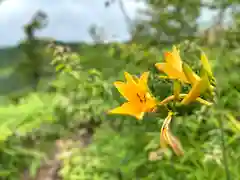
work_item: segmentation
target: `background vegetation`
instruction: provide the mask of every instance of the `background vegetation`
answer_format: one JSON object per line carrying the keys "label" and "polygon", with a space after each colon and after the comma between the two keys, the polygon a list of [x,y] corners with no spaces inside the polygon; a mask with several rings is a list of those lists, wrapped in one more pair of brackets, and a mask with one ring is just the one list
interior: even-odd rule
{"label": "background vegetation", "polygon": [[[180,180],[184,179],[195,180],[240,180],[240,115],[239,111],[240,107],[240,25],[239,0],[215,0],[211,1],[189,0],[149,0],[145,1],[150,8],[140,14],[151,18],[141,18],[134,20],[129,18],[121,1],[112,0],[105,3],[106,8],[111,8],[112,3],[119,3],[124,14],[131,34],[131,39],[127,42],[120,43],[116,42],[106,44],[94,25],[89,31],[96,43],[92,45],[84,43],[75,44],[59,42],[51,39],[42,39],[35,37],[34,32],[46,27],[45,21],[48,16],[43,12],[37,12],[30,23],[25,26],[26,39],[16,47],[0,49],[0,103],[0,178],[8,180],[31,179],[98,180]],[[198,107],[192,111],[192,106],[184,110],[181,116],[174,119],[173,132],[180,138],[186,153],[183,157],[176,157],[170,150],[167,156],[157,160],[153,156],[159,145],[159,132],[164,116],[147,115],[141,123],[133,118],[127,116],[107,115],[106,111],[118,105],[122,100],[111,82],[117,80],[123,80],[123,72],[127,71],[137,74],[147,70],[152,72],[149,84],[153,92],[162,98],[169,94],[169,81],[157,79],[154,63],[163,61],[162,53],[170,49],[173,44],[181,44],[182,58],[195,67],[199,65],[199,53],[196,49],[196,45],[200,45],[206,52],[213,67],[217,81],[218,101],[212,108]],[[212,26],[205,30],[201,30],[201,24],[196,23],[200,15],[200,11],[203,7],[216,10],[218,13]],[[230,12],[231,22],[224,24],[225,11]]]}

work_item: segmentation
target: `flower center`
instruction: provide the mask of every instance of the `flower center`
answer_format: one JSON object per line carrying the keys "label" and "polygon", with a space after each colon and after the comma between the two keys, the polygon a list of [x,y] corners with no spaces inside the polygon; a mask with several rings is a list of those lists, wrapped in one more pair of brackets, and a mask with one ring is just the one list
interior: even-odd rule
{"label": "flower center", "polygon": [[147,101],[146,96],[145,94],[141,96],[138,92],[137,95],[137,96],[140,102],[142,103],[146,103],[146,99]]}

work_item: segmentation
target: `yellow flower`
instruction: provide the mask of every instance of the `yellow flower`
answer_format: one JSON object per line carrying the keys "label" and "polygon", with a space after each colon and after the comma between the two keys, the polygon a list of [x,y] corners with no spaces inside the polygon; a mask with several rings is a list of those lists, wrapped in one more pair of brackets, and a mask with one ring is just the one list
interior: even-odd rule
{"label": "yellow flower", "polygon": [[159,103],[159,105],[163,105],[173,100],[177,100],[184,99],[180,102],[185,105],[186,105],[196,100],[203,104],[208,105],[212,105],[212,103],[200,98],[199,96],[203,93],[211,93],[211,95],[214,95],[215,81],[210,65],[206,56],[203,52],[201,55],[202,69],[201,77],[200,77],[193,72],[193,71],[186,63],[182,62],[182,70],[187,80],[191,84],[192,88],[188,94],[180,94],[181,88],[181,84],[180,86],[179,81],[174,81],[173,92],[174,90],[174,95],[168,97],[163,100]]}
{"label": "yellow flower", "polygon": [[206,75],[204,76],[199,80],[195,83],[189,92],[184,98],[181,102],[181,104],[187,105],[188,104],[196,100],[201,94],[202,93],[206,91],[209,87],[209,81],[207,76]]}
{"label": "yellow flower", "polygon": [[183,67],[184,72],[188,80],[189,79],[191,81],[196,81],[192,84],[192,88],[190,91],[184,98],[181,102],[182,104],[186,105],[197,99],[200,95],[208,90],[213,91],[214,89],[214,88],[211,84],[211,82],[215,82],[211,68],[207,58],[205,54],[202,51],[201,57],[202,67],[203,65],[202,73],[202,77],[196,80],[191,80],[194,79],[192,70],[191,69],[189,66],[185,65]]}
{"label": "yellow flower", "polygon": [[202,73],[207,73],[209,80],[209,85],[208,90],[211,92],[213,92],[215,88],[216,84],[216,81],[211,68],[210,64],[206,55],[203,51],[201,54],[202,71]]}
{"label": "yellow flower", "polygon": [[191,68],[188,64],[184,63],[183,62],[182,68],[184,73],[187,80],[191,85],[192,86],[201,79]]}
{"label": "yellow flower", "polygon": [[141,76],[140,78],[136,77],[134,77],[128,73],[126,71],[124,74],[127,82],[126,83],[118,81],[114,83],[115,86],[121,94],[128,102],[126,102],[119,107],[109,111],[109,113],[114,114],[121,114],[130,115],[135,117],[139,120],[143,118],[145,112],[152,112],[155,108],[157,104],[156,99],[151,95],[147,84],[148,80],[149,72],[144,72]]}
{"label": "yellow flower", "polygon": [[165,63],[157,63],[155,64],[156,68],[160,71],[162,71],[167,75],[169,79],[176,79],[184,83],[189,83],[193,84],[199,77],[193,72],[192,73],[193,80],[192,78],[191,81],[187,78],[183,70],[183,63],[180,56],[179,51],[176,47],[177,46],[173,46],[172,51],[173,52],[167,52],[163,55],[165,55]]}
{"label": "yellow flower", "polygon": [[183,149],[180,142],[177,138],[173,136],[170,130],[169,124],[170,124],[172,117],[173,113],[171,112],[169,112],[167,117],[165,119],[162,126],[160,134],[160,144],[161,148],[165,149],[168,145],[172,148],[175,153],[175,154],[179,155],[183,155],[184,154]]}
{"label": "yellow flower", "polygon": [[203,51],[201,54],[201,62],[204,70],[206,70],[206,72],[207,72],[209,76],[213,77],[213,75],[210,64],[206,55]]}

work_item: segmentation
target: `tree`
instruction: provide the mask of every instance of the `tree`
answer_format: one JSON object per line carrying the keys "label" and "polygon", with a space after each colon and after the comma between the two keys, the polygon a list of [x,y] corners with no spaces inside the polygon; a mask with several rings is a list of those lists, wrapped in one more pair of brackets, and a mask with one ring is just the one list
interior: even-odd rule
{"label": "tree", "polygon": [[146,0],[147,5],[149,7],[147,11],[143,12],[147,20],[141,20],[137,23],[135,32],[134,37],[135,39],[139,36],[143,37],[147,35],[148,36],[150,35],[151,39],[150,37],[144,38],[149,40],[151,44],[167,44],[181,41],[187,37],[188,39],[195,36],[197,28],[197,19],[200,15],[200,6],[201,0]]}
{"label": "tree", "polygon": [[29,23],[24,26],[24,30],[26,37],[24,41],[19,44],[20,49],[24,52],[25,56],[24,60],[21,62],[17,68],[17,70],[20,70],[20,72],[24,72],[26,75],[26,77],[30,78],[34,89],[37,89],[38,84],[43,74],[44,64],[44,58],[42,54],[42,44],[43,44],[35,35],[36,31],[38,31],[46,27],[47,23],[47,15],[43,12],[38,10],[32,18]]}

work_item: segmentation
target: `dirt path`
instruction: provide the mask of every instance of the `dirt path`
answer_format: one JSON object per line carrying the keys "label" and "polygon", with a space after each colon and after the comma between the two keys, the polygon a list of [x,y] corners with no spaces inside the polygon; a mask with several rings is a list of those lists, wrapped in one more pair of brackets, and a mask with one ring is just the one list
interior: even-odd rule
{"label": "dirt path", "polygon": [[78,136],[76,136],[70,139],[60,139],[56,141],[52,148],[54,149],[52,153],[49,156],[48,160],[44,162],[43,163],[40,168],[39,168],[35,178],[30,177],[28,172],[27,171],[22,174],[20,179],[23,180],[62,180],[62,179],[58,174],[59,169],[60,171],[61,165],[61,160],[58,158],[63,155],[70,156],[71,154],[69,150],[68,150],[74,143],[75,148],[77,143],[77,147],[82,148],[86,147],[87,145],[91,143],[91,141],[93,133],[91,130],[90,132],[87,130],[83,130],[83,132]]}

